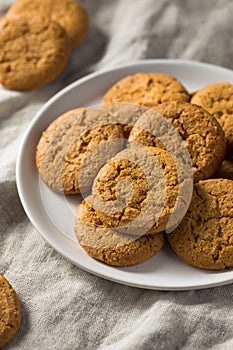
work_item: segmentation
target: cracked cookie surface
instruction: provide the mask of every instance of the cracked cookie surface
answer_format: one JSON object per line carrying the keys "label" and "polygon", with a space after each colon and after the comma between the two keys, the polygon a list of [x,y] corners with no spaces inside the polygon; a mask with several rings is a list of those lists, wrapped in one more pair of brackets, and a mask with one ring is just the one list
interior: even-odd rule
{"label": "cracked cookie surface", "polygon": [[4,277],[5,276],[0,275],[0,348],[7,344],[14,336],[18,330],[20,325],[21,312],[20,311],[20,303],[17,294],[9,283]]}
{"label": "cracked cookie surface", "polygon": [[190,97],[187,91],[183,85],[176,79],[172,76],[160,73],[137,73],[137,74],[130,76],[125,77],[110,88],[105,95],[103,99],[103,103],[120,102],[126,102],[149,107],[168,101],[176,100],[179,101],[184,101],[189,102]]}
{"label": "cracked cookie surface", "polygon": [[194,186],[193,196],[190,207],[181,224],[172,233],[168,234],[168,240],[171,246],[178,256],[189,264],[202,268],[219,270],[233,267],[233,210],[232,206],[233,200],[233,181],[225,179],[212,179],[201,181]]}
{"label": "cracked cookie surface", "polygon": [[86,191],[90,189],[94,178],[101,166],[123,148],[124,142],[124,136],[122,126],[116,123],[114,118],[108,114],[95,109],[83,108],[79,108],[67,112],[55,120],[44,132],[37,146],[36,159],[36,163],[41,177],[46,184],[54,190],[68,194],[74,194]]}
{"label": "cracked cookie surface", "polygon": [[[179,133],[181,137],[186,143],[186,147],[189,152],[194,172],[194,180],[197,181],[211,177],[215,173],[222,161],[225,155],[226,144],[223,131],[215,118],[202,108],[188,103],[179,102],[173,101],[174,102],[165,103],[155,107],[153,110],[157,112],[168,120],[170,124],[174,126]],[[138,120],[131,132],[128,140],[140,143],[147,146],[155,146],[159,144],[158,139],[152,134],[147,131],[147,119]]]}
{"label": "cracked cookie surface", "polygon": [[226,137],[227,143],[227,150],[229,154],[233,155],[233,85],[226,82],[221,83],[217,83],[209,85],[195,93],[190,102],[200,106],[201,106],[205,109],[217,119],[222,127]]}
{"label": "cracked cookie surface", "polygon": [[87,33],[89,24],[88,17],[86,12],[81,5],[76,2],[72,0],[20,0],[13,4],[7,14],[8,16],[17,15],[30,15],[39,14],[46,17],[51,20],[57,23],[66,31],[67,35],[67,42],[73,47],[75,47],[82,42],[85,37]]}
{"label": "cracked cookie surface", "polygon": [[109,265],[116,266],[126,266],[140,263],[150,258],[158,253],[162,248],[165,242],[163,233],[147,235],[140,237],[141,238],[124,235],[109,228],[104,227],[102,222],[93,208],[89,205],[85,200],[78,208],[76,216],[75,232],[78,240],[83,249],[92,257],[96,259],[104,262]]}
{"label": "cracked cookie surface", "polygon": [[28,16],[13,16],[0,19],[0,83],[5,87],[12,90],[18,90],[23,91],[36,89],[52,81],[63,69],[67,63],[70,50],[65,30],[56,23],[45,17],[36,15],[32,17]]}
{"label": "cracked cookie surface", "polygon": [[160,232],[169,228],[181,220],[186,212],[185,201],[179,200],[178,195],[179,186],[183,186],[185,182],[178,184],[178,178],[176,166],[172,158],[167,151],[158,147],[149,147],[141,148],[136,145],[133,148],[124,150],[119,153],[101,168],[93,184],[91,201],[90,203],[95,209],[99,217],[105,226],[113,228],[120,232],[135,235],[140,235]]}
{"label": "cracked cookie surface", "polygon": [[104,111],[109,112],[112,116],[116,118],[117,122],[118,122],[123,125],[124,135],[127,140],[133,127],[137,121],[148,109],[145,107],[127,103],[105,103],[107,104],[103,104],[101,109]]}

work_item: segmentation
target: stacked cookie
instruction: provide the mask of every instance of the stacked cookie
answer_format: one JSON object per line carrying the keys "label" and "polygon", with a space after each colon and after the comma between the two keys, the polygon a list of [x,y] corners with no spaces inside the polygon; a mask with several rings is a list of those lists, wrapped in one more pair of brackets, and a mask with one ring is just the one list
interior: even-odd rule
{"label": "stacked cookie", "polygon": [[72,0],[18,0],[9,10],[6,17],[0,19],[0,83],[8,89],[24,91],[36,89],[50,82],[61,73],[67,63],[71,49],[76,47],[82,42],[86,35],[88,30],[88,17],[82,6]]}
{"label": "stacked cookie", "polygon": [[221,83],[217,83],[209,85],[195,93],[191,99],[191,103],[197,104],[205,109],[210,113],[217,119],[221,126],[225,134],[227,143],[227,148],[226,157],[219,168],[216,174],[216,177],[221,177],[231,179],[233,180],[233,85],[226,82]]}
{"label": "stacked cookie", "polygon": [[[228,179],[216,178],[226,153],[226,133],[228,154],[231,149],[228,133],[223,122],[223,129],[212,111],[190,102],[190,95],[182,84],[171,76],[159,73],[139,73],[122,79],[109,89],[103,99],[101,110],[81,108],[67,112],[52,123],[43,134],[38,144],[36,157],[37,167],[44,182],[54,190],[68,194],[82,193],[86,196],[83,202],[78,208],[75,225],[75,232],[80,245],[93,257],[110,265],[119,266],[131,265],[144,261],[159,252],[167,238],[172,248],[183,260],[195,266],[210,269],[221,269],[233,266],[233,235],[232,231],[233,215],[231,207],[233,202],[233,182]],[[191,102],[195,102],[195,98],[201,92],[197,92],[192,98]]]}

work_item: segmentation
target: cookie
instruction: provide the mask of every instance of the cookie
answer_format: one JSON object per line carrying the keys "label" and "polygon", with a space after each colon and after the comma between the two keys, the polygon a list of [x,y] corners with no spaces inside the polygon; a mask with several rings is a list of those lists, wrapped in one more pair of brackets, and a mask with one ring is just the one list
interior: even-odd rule
{"label": "cookie", "polygon": [[56,23],[47,18],[36,15],[32,17],[19,16],[5,17],[0,20],[0,83],[5,87],[12,90],[19,90],[23,91],[36,89],[52,81],[63,69],[67,63],[70,50],[66,34],[63,28]]}
{"label": "cookie", "polygon": [[0,274],[0,348],[6,345],[14,336],[18,330],[20,325],[20,320],[21,316],[20,309],[20,303],[17,294],[7,280]]}
{"label": "cookie", "polygon": [[140,263],[156,255],[162,248],[165,242],[163,233],[149,235],[138,238],[121,234],[109,228],[104,227],[101,221],[93,208],[89,206],[87,202],[84,201],[78,208],[76,217],[75,232],[80,245],[91,257],[104,262],[109,265],[116,266],[126,266]]}
{"label": "cookie", "polygon": [[127,140],[128,138],[130,133],[137,120],[142,116],[144,115],[144,114],[148,109],[145,107],[132,104],[124,103],[106,103],[108,104],[103,104],[101,109],[104,111],[108,112],[121,124],[122,124],[124,132],[124,136]]}
{"label": "cookie", "polygon": [[165,102],[174,100],[179,101],[184,101],[188,102],[190,98],[188,93],[184,86],[176,79],[172,76],[160,73],[138,73],[132,76],[128,76],[119,81],[108,90],[103,99],[103,103],[120,102],[126,102],[149,107]]}
{"label": "cookie", "polygon": [[85,192],[90,189],[94,178],[101,166],[109,159],[121,150],[124,145],[124,136],[122,126],[116,123],[115,119],[107,113],[98,110],[86,108],[79,108],[67,112],[51,123],[51,124],[42,135],[37,147],[36,158],[37,167],[41,177],[46,184],[55,191],[62,192],[66,194],[73,194]]}
{"label": "cookie", "polygon": [[39,14],[46,17],[51,20],[57,23],[65,30],[67,34],[68,40],[70,46],[75,47],[82,42],[87,34],[89,25],[88,16],[86,12],[81,5],[74,1],[70,0],[19,0],[10,8],[7,15],[10,16],[15,15],[27,15],[34,16],[35,14]]}
{"label": "cookie", "polygon": [[224,159],[214,176],[214,177],[218,178],[222,178],[229,179],[233,180],[233,159]]}
{"label": "cookie", "polygon": [[169,243],[178,256],[186,262],[194,266],[207,269],[220,270],[233,267],[233,210],[232,206],[233,200],[233,181],[225,179],[210,179],[195,184],[193,196],[190,207],[182,222],[175,231],[167,235]]}
{"label": "cookie", "polygon": [[233,155],[233,85],[226,82],[221,83],[217,83],[209,85],[195,93],[192,98],[191,103],[201,106],[214,116],[218,121],[222,127],[226,137],[227,143],[227,150],[229,154]]}
{"label": "cookie", "polygon": [[[194,180],[197,181],[211,177],[216,171],[224,158],[225,154],[226,144],[223,131],[215,118],[202,108],[198,106],[183,102],[171,101],[173,102],[166,103],[156,106],[153,110],[161,116],[165,117],[176,129],[185,143],[191,159],[194,172]],[[132,131],[129,137],[129,141],[138,142],[147,146],[154,146],[158,144],[158,139],[151,133],[147,131],[148,124],[152,121],[147,122],[147,118],[145,116],[143,119],[139,119]],[[169,130],[164,131],[169,133]]]}
{"label": "cookie", "polygon": [[[185,199],[178,198],[178,193],[179,187],[176,166],[172,158],[167,151],[156,147],[146,147],[142,148],[135,144],[134,148],[123,150],[114,157],[101,168],[93,183],[92,196],[89,198],[90,204],[95,210],[103,224],[107,227],[113,228],[122,233],[142,236],[145,234],[157,233],[170,228],[182,219],[188,207],[184,205]],[[184,186],[185,181],[179,185]]]}

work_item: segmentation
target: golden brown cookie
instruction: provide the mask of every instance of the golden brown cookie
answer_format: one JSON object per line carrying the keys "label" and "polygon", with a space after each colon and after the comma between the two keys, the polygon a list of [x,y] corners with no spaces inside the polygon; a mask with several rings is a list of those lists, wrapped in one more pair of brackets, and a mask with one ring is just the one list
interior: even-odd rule
{"label": "golden brown cookie", "polygon": [[116,123],[115,119],[107,113],[98,110],[86,108],[79,108],[67,112],[55,120],[42,135],[37,147],[36,158],[36,163],[41,177],[46,184],[54,190],[68,194],[74,194],[86,191],[90,189],[93,180],[98,171],[103,164],[123,148],[124,142],[124,136],[122,126]]}
{"label": "golden brown cookie", "polygon": [[44,18],[38,15],[33,17],[15,16],[2,18],[0,21],[0,83],[5,87],[12,90],[30,90],[38,88],[47,83],[51,82],[63,69],[67,63],[70,50],[66,34],[63,28],[56,23],[45,17]]}
{"label": "golden brown cookie", "polygon": [[0,274],[0,348],[6,345],[14,336],[18,330],[20,325],[20,320],[21,316],[20,309],[20,303],[17,294],[7,280]]}
{"label": "golden brown cookie", "polygon": [[222,178],[229,179],[233,180],[233,159],[224,159],[214,176],[214,177],[218,178]]}
{"label": "golden brown cookie", "polygon": [[116,266],[124,266],[138,264],[150,258],[158,253],[162,248],[165,242],[163,233],[147,235],[140,238],[121,234],[109,228],[105,228],[94,209],[89,206],[87,202],[84,201],[78,208],[76,217],[75,232],[78,240],[80,244],[91,257],[104,262],[109,265]]}
{"label": "golden brown cookie", "polygon": [[171,233],[167,236],[171,246],[178,256],[185,261],[190,264],[201,268],[218,270],[233,267],[233,210],[232,206],[233,200],[233,181],[225,179],[210,179],[195,184],[193,196],[190,207],[181,224]]}
{"label": "golden brown cookie", "polygon": [[126,102],[149,107],[165,102],[174,100],[179,101],[184,101],[188,102],[190,98],[188,93],[184,86],[176,79],[172,76],[160,73],[138,73],[132,76],[128,76],[119,81],[108,90],[103,99],[103,103],[120,102]]}
{"label": "golden brown cookie", "polygon": [[217,83],[209,85],[195,93],[192,98],[191,103],[201,106],[204,108],[217,119],[222,127],[226,137],[227,143],[227,150],[229,154],[233,155],[233,85],[226,82],[221,83]]}
{"label": "golden brown cookie", "polygon": [[[172,158],[167,151],[158,147],[148,147],[141,148],[136,145],[133,148],[124,150],[119,153],[102,167],[94,181],[92,190],[93,194],[89,199],[91,205],[95,210],[102,223],[107,227],[113,228],[122,233],[142,236],[144,234],[157,233],[170,228],[180,222],[188,208],[184,206],[185,199],[181,200],[178,196],[179,187],[176,166]],[[180,186],[184,186],[185,180],[184,178]]]}
{"label": "golden brown cookie", "polygon": [[148,109],[145,107],[127,103],[107,103],[102,105],[102,110],[110,113],[112,116],[116,118],[117,122],[118,122],[123,125],[124,135],[126,139],[127,139],[133,127],[136,122]]}
{"label": "golden brown cookie", "polygon": [[[157,112],[168,120],[177,130],[182,138],[185,142],[190,155],[194,171],[194,180],[197,181],[211,177],[215,173],[222,161],[225,155],[226,144],[223,131],[215,118],[202,108],[188,103],[172,101],[174,102],[165,103],[155,107],[153,110]],[[130,142],[135,141],[148,146],[153,146],[158,145],[158,139],[154,135],[147,131],[147,119],[145,116],[143,119],[139,119],[132,131],[129,137]],[[169,136],[169,130],[166,131]]]}
{"label": "golden brown cookie", "polygon": [[27,15],[34,16],[35,14],[39,14],[59,24],[66,31],[69,45],[75,47],[82,42],[86,35],[88,30],[89,24],[88,17],[86,12],[81,5],[74,1],[70,0],[19,0],[12,6],[8,12],[7,16],[16,15]]}

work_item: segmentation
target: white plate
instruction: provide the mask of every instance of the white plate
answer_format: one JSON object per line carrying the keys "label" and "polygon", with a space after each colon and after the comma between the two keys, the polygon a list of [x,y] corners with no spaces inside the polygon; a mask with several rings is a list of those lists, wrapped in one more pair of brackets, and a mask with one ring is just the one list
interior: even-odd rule
{"label": "white plate", "polygon": [[118,80],[125,76],[139,72],[161,72],[173,75],[183,82],[189,91],[194,91],[210,83],[225,81],[233,82],[233,71],[216,66],[192,61],[174,60],[146,60],[130,64],[111,70],[98,72],[83,78],[64,89],[46,103],[33,120],[23,140],[18,157],[16,173],[18,191],[25,210],[31,222],[52,247],[79,267],[101,277],[117,282],[137,287],[162,290],[179,290],[203,288],[226,284],[233,281],[233,269],[220,272],[203,270],[192,267],[183,262],[166,246],[158,255],[143,263],[132,267],[118,268],[108,266],[89,257],[76,241],[73,231],[74,221],[74,214],[77,204],[80,200],[79,196],[66,197],[49,190],[40,180],[35,165],[35,149],[41,134],[51,121],[67,110],[80,106],[92,106],[99,103],[106,90]]}

